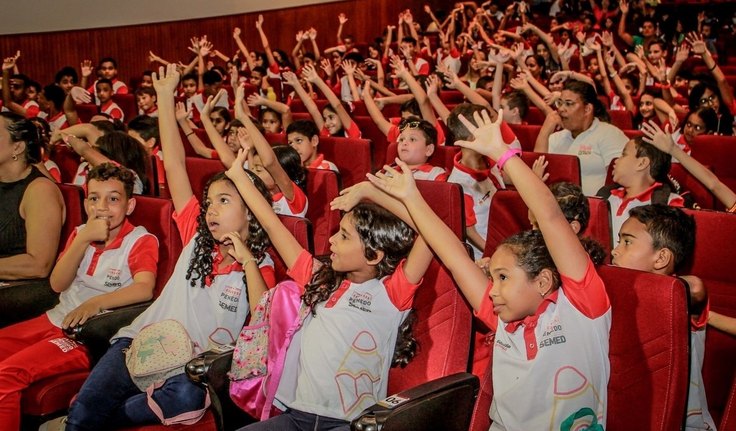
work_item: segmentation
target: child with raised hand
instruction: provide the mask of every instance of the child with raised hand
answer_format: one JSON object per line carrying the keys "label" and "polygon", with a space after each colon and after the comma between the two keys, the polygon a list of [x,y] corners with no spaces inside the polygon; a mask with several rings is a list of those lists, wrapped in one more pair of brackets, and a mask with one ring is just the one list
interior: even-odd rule
{"label": "child with raised hand", "polygon": [[[374,184],[403,202],[422,236],[449,270],[478,316],[495,332],[493,367],[494,400],[490,414],[495,429],[560,429],[562,422],[575,420],[575,424],[605,427],[607,386],[609,375],[608,342],[611,319],[610,304],[601,279],[549,190],[503,140],[499,119],[491,123],[488,112],[474,114],[475,125],[463,117],[459,118],[475,138],[474,142],[458,141],[458,145],[471,148],[495,161],[513,181],[523,199],[538,220],[539,230],[519,233],[507,239],[495,252],[490,263],[491,281],[468,256],[463,245],[423,200],[405,164],[399,161],[403,174],[387,166],[388,173],[368,177]],[[558,393],[558,388],[580,388],[574,397]]]}
{"label": "child with raised hand", "polygon": [[283,133],[288,127],[292,120],[291,111],[288,105],[283,103],[271,100],[259,94],[253,93],[247,99],[248,106],[260,108],[259,115],[259,120],[266,133]]}
{"label": "child with raised hand", "polygon": [[736,193],[719,180],[715,174],[687,153],[678,145],[676,145],[669,128],[662,129],[655,123],[651,121],[642,125],[642,130],[644,134],[643,139],[660,150],[668,154],[681,163],[683,167],[699,181],[706,186],[725,207],[728,212],[736,212]]}
{"label": "child with raised hand", "polygon": [[[332,254],[327,262],[320,262],[303,249],[283,225],[265,200],[254,193],[252,182],[239,167],[246,158],[242,152],[227,174],[231,178],[267,233],[289,269],[289,274],[302,289],[302,301],[311,311],[288,348],[284,370],[293,370],[282,377],[276,396],[276,405],[286,410],[281,416],[243,428],[249,430],[289,430],[294,429],[349,430],[350,423],[361,411],[386,395],[388,372],[391,365],[405,363],[414,355],[413,349],[396,349],[399,327],[404,325],[419,283],[433,256],[420,238],[416,240],[411,228],[388,211],[375,204],[360,203],[342,218],[339,231],[330,240]],[[351,376],[370,375],[366,385],[357,387]],[[372,297],[371,303],[355,306],[357,298]],[[385,205],[401,209],[396,201]],[[304,423],[304,428],[293,425],[295,420]]]}
{"label": "child with raised hand", "polygon": [[316,104],[296,80],[285,77],[294,88],[317,125],[320,130],[321,136],[325,136],[346,137],[356,139],[361,138],[361,133],[356,123],[351,119],[350,115],[345,107],[329,86],[321,78],[314,67],[306,64],[303,68],[303,77],[309,82],[317,86],[327,99],[329,103],[324,109],[321,114]]}
{"label": "child with raised hand", "polygon": [[326,170],[331,170],[335,172],[339,172],[337,166],[333,163],[325,159],[323,154],[318,153],[318,147],[320,138],[319,134],[319,130],[313,121],[309,120],[299,120],[290,124],[286,129],[287,141],[289,145],[297,151],[304,167],[308,168]]}
{"label": "child with raised hand", "polygon": [[[203,410],[206,390],[189,380],[183,373],[169,378],[149,397],[134,384],[127,369],[123,352],[144,327],[169,319],[177,320],[187,331],[198,354],[212,346],[234,343],[251,308],[255,307],[264,291],[275,284],[273,263],[266,252],[269,241],[257,219],[249,216],[250,211],[231,181],[222,173],[214,175],[205,187],[202,205],[193,194],[186,170],[185,155],[174,115],[174,92],[180,78],[175,65],[168,64],[165,75],[163,66],[152,78],[159,97],[159,125],[167,181],[176,212],[174,218],[185,246],[173,272],[158,299],[128,326],[122,329],[113,337],[111,346],[92,371],[70,408],[66,430],[104,429],[134,425],[160,423],[166,418],[171,424],[184,419],[179,416],[187,412],[190,419]],[[260,194],[265,202],[269,202],[270,196],[262,182],[253,173],[246,173],[254,183],[253,193]],[[148,406],[156,403],[162,412],[163,419]]]}
{"label": "child with raised hand", "polygon": [[89,220],[72,233],[50,276],[50,286],[56,292],[61,292],[57,306],[35,318],[0,329],[0,421],[4,429],[15,430],[20,429],[21,393],[25,388],[42,379],[63,374],[89,370],[90,361],[86,347],[64,336],[63,329],[85,323],[89,318],[105,310],[151,299],[155,283],[158,258],[158,241],[145,228],[132,225],[127,218],[134,210],[136,202],[132,195],[133,175],[126,169],[110,164],[103,164],[89,172],[84,204]]}
{"label": "child with raised hand", "polygon": [[[210,150],[212,155],[220,158],[225,168],[229,168],[233,162],[237,153],[241,146],[238,133],[242,136],[244,132],[239,132],[243,127],[242,123],[236,120],[231,121],[225,127],[222,134],[212,121],[210,115],[217,106],[219,101],[223,98],[227,98],[226,90],[221,90],[213,96],[209,96],[202,109],[201,121],[209,139],[214,148],[214,152]],[[206,154],[207,150],[201,148],[196,141],[187,136],[187,137],[195,148],[199,147],[198,154]],[[224,133],[226,129],[228,133]]]}

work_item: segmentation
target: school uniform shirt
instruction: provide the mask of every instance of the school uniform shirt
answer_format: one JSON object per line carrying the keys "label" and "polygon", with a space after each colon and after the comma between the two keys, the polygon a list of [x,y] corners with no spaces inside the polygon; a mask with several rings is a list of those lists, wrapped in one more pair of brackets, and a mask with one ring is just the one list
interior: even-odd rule
{"label": "school uniform shirt", "polygon": [[[386,136],[389,143],[390,144],[394,143],[398,144],[398,139],[401,132],[399,128],[399,125],[401,121],[401,117],[393,117],[389,119],[391,126]],[[441,120],[438,118],[435,123],[434,126],[437,132],[437,145],[442,146],[446,145],[446,137],[443,128],[440,123]]]}
{"label": "school uniform shirt", "polygon": [[[197,217],[200,211],[200,204],[193,195],[181,212],[173,214],[183,241],[186,246],[180,255],[170,279],[166,283],[161,294],[152,305],[134,320],[131,325],[122,328],[111,340],[123,337],[135,338],[143,327],[168,319],[174,319],[185,327],[190,337],[196,344],[198,352],[204,351],[217,344],[229,344],[235,342],[249,312],[246,287],[244,283],[242,267],[237,261],[225,268],[218,268],[224,257],[217,245],[213,254],[213,265],[212,272],[203,281],[192,287],[185,276],[191,263],[196,241]],[[273,262],[268,254],[258,265],[269,289],[275,284]]]}
{"label": "school uniform shirt", "polygon": [[[186,100],[187,108],[192,112],[193,116],[193,121],[198,122],[200,121],[201,113],[205,106],[207,99],[204,95],[203,90],[198,90],[196,94]],[[227,97],[221,97],[214,106],[218,107],[222,107],[230,110],[229,102]]]}
{"label": "school uniform shirt", "polygon": [[324,154],[318,154],[313,162],[309,164],[308,168],[312,169],[327,170],[331,170],[337,173],[339,173],[337,166],[332,162],[324,160]]}
{"label": "school uniform shirt", "polygon": [[[611,210],[611,222],[612,236],[616,242],[623,223],[629,218],[629,211],[634,208],[651,204],[652,195],[654,191],[662,186],[661,182],[656,182],[638,195],[628,198],[625,197],[627,191],[622,187],[612,190],[608,198]],[[675,207],[684,207],[684,199],[678,194],[674,193],[670,193],[668,200],[668,205]]]}
{"label": "school uniform shirt", "polygon": [[156,104],[149,109],[148,110],[138,109],[138,114],[141,115],[146,115],[153,118],[157,118],[158,116],[158,108]]}
{"label": "school uniform shirt", "polygon": [[[355,121],[351,121],[350,127],[347,129],[343,129],[345,138],[357,139],[361,139],[362,134]],[[331,137],[330,133],[324,125],[320,132],[320,137]]]}
{"label": "school uniform shirt", "polygon": [[690,340],[690,379],[685,430],[689,431],[702,430],[717,430],[716,425],[708,409],[707,401],[702,374],[702,369],[704,361],[705,345],[707,321],[709,310],[709,303],[707,303],[705,309],[698,318],[691,317],[690,322],[691,337]]}
{"label": "school uniform shirt", "polygon": [[[148,272],[157,273],[157,264],[159,257],[158,239],[141,226],[133,226],[126,218],[117,237],[106,246],[100,247],[90,244],[87,248],[76,272],[75,277],[70,286],[60,294],[58,305],[46,313],[48,318],[55,326],[60,327],[66,315],[88,300],[99,295],[109,293],[133,284],[133,277],[140,272]],[[79,232],[86,225],[80,225],[70,236],[60,257],[66,252]]]}
{"label": "school uniform shirt", "polygon": [[435,166],[425,163],[411,170],[413,178],[418,180],[437,181],[447,181],[448,175],[445,169],[441,167]]}
{"label": "school uniform shirt", "polygon": [[121,108],[120,108],[112,99],[105,103],[100,106],[100,112],[105,114],[110,115],[111,118],[115,119],[119,119],[120,121],[124,121],[124,114]]}
{"label": "school uniform shirt", "polygon": [[430,72],[430,66],[428,62],[423,58],[419,56],[414,57],[412,60],[417,73],[417,75],[428,76]]}
{"label": "school uniform shirt", "polygon": [[279,192],[272,195],[273,207],[275,213],[281,215],[305,217],[308,207],[308,200],[305,193],[299,186],[292,182],[292,187],[294,195],[291,201],[288,200],[283,193]]}
{"label": "school uniform shirt", "polygon": [[[315,306],[316,315],[309,314],[304,323],[294,337],[287,352],[283,375],[276,396],[278,403],[283,406],[323,416],[350,421],[365,409],[386,396],[388,375],[392,359],[399,326],[411,309],[415,292],[420,285],[410,283],[405,277],[403,260],[392,274],[381,279],[373,279],[359,284],[344,280],[327,301]],[[314,272],[322,264],[304,250],[288,273],[302,289],[311,279]]]}
{"label": "school uniform shirt", "polygon": [[[488,169],[476,170],[461,164],[462,153],[458,152],[455,156],[453,169],[447,179],[448,182],[460,184],[464,194],[466,227],[473,227],[481,237],[485,240],[487,236],[489,212],[492,198],[496,191],[506,188],[501,172],[492,160],[487,159]],[[521,149],[520,143],[511,129],[506,122],[502,122],[501,131],[504,142],[512,148]],[[476,260],[482,258],[483,250],[470,243]]]}
{"label": "school uniform shirt", "polygon": [[534,315],[512,322],[503,322],[493,311],[493,303],[488,294],[492,285],[490,280],[480,308],[476,314],[495,334],[492,374],[494,395],[490,411],[493,424],[490,430],[560,430],[562,422],[580,415],[573,429],[582,429],[597,423],[606,428],[607,385],[610,373],[609,352],[609,335],[611,324],[611,308],[603,282],[596,272],[593,264],[589,259],[586,271],[581,280],[574,280],[561,275],[561,287],[545,298]]}
{"label": "school uniform shirt", "polygon": [[[82,187],[86,186],[87,178],[90,168],[89,162],[82,161],[78,167],[74,177],[71,184],[77,185]],[[143,184],[140,178],[136,172],[132,170],[128,170],[134,175],[134,183],[133,194],[143,194]],[[117,166],[121,166],[120,164],[114,161],[109,161]]]}
{"label": "school uniform shirt", "polygon": [[601,122],[596,118],[588,129],[579,134],[575,139],[570,131],[565,129],[551,134],[549,138],[549,153],[575,155],[580,159],[582,188],[585,196],[594,196],[599,189],[604,185],[608,166],[613,159],[619,157],[628,139],[622,131],[609,123]]}
{"label": "school uniform shirt", "polygon": [[[127,85],[122,81],[115,77],[112,81],[112,86],[113,94],[128,94],[129,92]],[[99,105],[100,101],[97,94],[96,85],[99,80],[95,80],[91,86],[87,90],[90,94],[94,95],[95,104]]]}
{"label": "school uniform shirt", "polygon": [[[30,99],[26,99],[23,103],[19,104],[26,110],[25,118],[33,118],[37,116],[41,113],[38,103]],[[1,112],[10,112],[10,110],[3,106]]]}
{"label": "school uniform shirt", "polygon": [[[678,146],[682,151],[691,156],[691,148],[685,139],[685,137],[680,128],[671,134],[671,139],[673,140],[674,144]],[[679,160],[672,156],[671,161],[674,163],[680,163]]]}
{"label": "school uniform shirt", "polygon": [[48,160],[44,160],[44,166],[49,173],[57,183],[61,183],[61,174],[60,169],[56,163],[53,160],[49,159]]}
{"label": "school uniform shirt", "polygon": [[461,53],[455,48],[452,49],[446,52],[446,50],[442,48],[437,48],[436,63],[438,67],[443,65],[456,74],[459,74],[462,64],[460,59]]}
{"label": "school uniform shirt", "polygon": [[52,132],[65,129],[69,127],[66,116],[64,112],[60,112],[55,115],[51,117],[46,118]]}

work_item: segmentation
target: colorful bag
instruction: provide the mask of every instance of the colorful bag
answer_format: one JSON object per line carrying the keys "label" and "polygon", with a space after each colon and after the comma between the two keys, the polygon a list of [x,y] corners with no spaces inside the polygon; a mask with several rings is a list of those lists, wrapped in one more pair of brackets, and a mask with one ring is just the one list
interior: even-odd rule
{"label": "colorful bag", "polygon": [[162,383],[170,377],[183,373],[185,364],[195,356],[195,346],[185,328],[176,320],[167,319],[144,327],[134,339],[126,352],[125,362],[133,382],[142,392],[158,383]]}
{"label": "colorful bag", "polygon": [[235,404],[251,416],[260,420],[268,419],[271,414],[271,409],[281,377],[287,350],[294,334],[299,330],[304,319],[309,313],[309,308],[301,305],[301,288],[294,282],[290,280],[278,284],[276,287],[265,292],[251,317],[251,324],[243,328],[236,343],[230,373],[230,395]]}

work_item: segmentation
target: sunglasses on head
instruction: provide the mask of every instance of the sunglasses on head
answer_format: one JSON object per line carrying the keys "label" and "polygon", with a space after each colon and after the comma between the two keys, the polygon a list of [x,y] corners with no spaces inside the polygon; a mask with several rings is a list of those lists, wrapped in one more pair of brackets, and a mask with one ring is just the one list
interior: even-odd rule
{"label": "sunglasses on head", "polygon": [[421,122],[422,121],[408,121],[410,122],[405,122],[401,127],[400,125],[399,131],[402,132],[405,130],[410,129],[416,129],[420,126]]}

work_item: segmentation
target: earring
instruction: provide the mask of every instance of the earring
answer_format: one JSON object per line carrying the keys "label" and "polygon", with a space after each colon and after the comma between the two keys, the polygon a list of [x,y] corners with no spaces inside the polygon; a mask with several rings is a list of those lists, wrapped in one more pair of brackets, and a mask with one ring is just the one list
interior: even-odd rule
{"label": "earring", "polygon": [[12,155],[12,160],[15,161],[19,160],[18,159],[18,156],[15,154]]}

